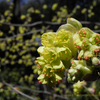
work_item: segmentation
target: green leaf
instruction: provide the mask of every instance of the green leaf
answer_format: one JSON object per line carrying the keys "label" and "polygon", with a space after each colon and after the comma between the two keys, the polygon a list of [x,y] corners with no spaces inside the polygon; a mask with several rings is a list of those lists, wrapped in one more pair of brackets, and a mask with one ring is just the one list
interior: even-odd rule
{"label": "green leaf", "polygon": [[75,26],[74,28],[71,24],[64,24],[62,25],[61,25],[57,31],[62,30],[60,29],[65,29],[67,31],[71,32],[72,35],[73,33],[73,36],[76,32]]}
{"label": "green leaf", "polygon": [[69,42],[68,44],[67,42],[67,46],[71,51],[72,53],[72,57],[76,57],[77,53],[77,48],[75,48],[74,43],[73,37],[72,37]]}
{"label": "green leaf", "polygon": [[38,63],[39,64],[42,66],[44,66],[46,63],[43,57],[41,56],[42,57],[37,57]]}
{"label": "green leaf", "polygon": [[84,54],[84,58],[87,57],[93,57],[93,56],[92,52],[88,51],[87,50]]}
{"label": "green leaf", "polygon": [[83,58],[84,52],[84,50],[81,50],[78,55],[78,58]]}
{"label": "green leaf", "polygon": [[90,74],[93,72],[86,66],[82,67],[81,68],[83,75]]}
{"label": "green leaf", "polygon": [[56,80],[56,81],[61,80],[62,80],[62,77],[57,74],[55,74]]}
{"label": "green leaf", "polygon": [[56,60],[52,63],[53,68],[55,69],[59,69],[63,67],[64,67],[64,66],[61,60],[58,59]]}
{"label": "green leaf", "polygon": [[53,67],[49,64],[46,64],[44,67],[44,68],[51,69]]}
{"label": "green leaf", "polygon": [[92,63],[96,65],[99,64],[100,64],[100,62],[98,58],[97,57],[93,57],[92,59]]}
{"label": "green leaf", "polygon": [[47,80],[44,79],[42,82],[42,84],[47,84],[48,83]]}
{"label": "green leaf", "polygon": [[62,60],[63,64],[64,64],[65,68],[70,68],[71,64],[70,60],[66,61],[67,60]]}
{"label": "green leaf", "polygon": [[37,50],[40,55],[43,54],[44,48],[43,46],[40,46]]}
{"label": "green leaf", "polygon": [[[81,47],[82,43],[83,42],[79,39],[78,39],[74,42],[75,46],[78,46]],[[77,48],[78,48],[79,47],[77,47]]]}
{"label": "green leaf", "polygon": [[77,20],[73,18],[68,18],[67,21],[68,24],[71,24],[74,28],[75,26],[76,31],[78,31],[82,28],[82,24]]}
{"label": "green leaf", "polygon": [[38,70],[38,74],[39,76],[42,72],[43,71]]}
{"label": "green leaf", "polygon": [[41,74],[37,79],[39,80],[44,79],[44,74]]}

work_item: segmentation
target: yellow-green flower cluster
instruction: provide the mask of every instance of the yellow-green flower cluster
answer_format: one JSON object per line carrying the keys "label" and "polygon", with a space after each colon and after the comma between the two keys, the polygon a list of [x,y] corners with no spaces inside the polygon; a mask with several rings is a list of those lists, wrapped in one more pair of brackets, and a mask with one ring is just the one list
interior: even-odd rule
{"label": "yellow-green flower cluster", "polygon": [[[43,34],[41,38],[41,42],[43,46],[40,46],[37,51],[40,55],[40,57],[37,57],[37,61],[36,62],[38,63],[39,69],[38,71],[39,77],[38,76],[39,83],[45,84],[53,86],[57,83],[60,83],[61,82],[63,77],[64,77],[64,74],[65,68],[68,68],[67,64],[71,58],[75,57],[77,53],[77,52],[74,46],[74,42],[73,37],[76,32],[81,28],[81,24],[76,20],[72,18],[70,19],[68,19],[68,24],[66,24],[60,27],[57,32],[48,32]],[[72,27],[75,30],[73,31],[72,32]],[[77,23],[75,24],[72,23]],[[65,61],[66,63],[64,63]]]}
{"label": "yellow-green flower cluster", "polygon": [[85,60],[73,60],[72,63],[72,65],[68,71],[68,81],[71,82],[77,82],[79,80],[83,80],[85,76],[85,75],[90,74],[92,74],[92,72],[94,68],[95,67],[89,66],[88,67]]}
{"label": "yellow-green flower cluster", "polygon": [[[40,57],[37,57],[37,61],[36,62],[38,63],[39,69],[38,71],[39,77],[38,76],[39,83],[45,84],[53,86],[56,84],[61,82],[63,77],[64,77],[64,72],[67,67],[68,69],[68,81],[72,82],[73,81],[75,82],[79,80],[83,80],[85,76],[89,74],[93,74],[93,72],[95,68],[96,65],[100,65],[100,35],[96,33],[85,27],[82,27],[81,23],[75,19],[73,18],[68,18],[67,20],[67,24],[62,25],[58,28],[57,32],[48,32],[43,34],[41,38],[41,44],[44,46],[40,46],[37,51],[40,55]],[[77,60],[73,60],[72,66],[70,68],[70,60],[76,57],[79,59]],[[78,52],[78,57],[77,55]]]}
{"label": "yellow-green flower cluster", "polygon": [[86,85],[86,82],[84,81],[79,81],[73,85],[73,90],[75,95],[78,95],[83,92],[84,89],[82,85]]}
{"label": "yellow-green flower cluster", "polygon": [[[97,57],[98,61],[100,58],[100,34],[95,33],[89,29],[87,28],[81,28],[78,32],[78,37],[79,37],[76,41],[75,39],[75,43],[74,41],[75,49],[76,47],[79,52],[78,57],[79,60],[84,60],[88,61],[92,59],[93,57]],[[100,64],[100,60],[99,62],[96,64]],[[94,63],[93,61],[92,63]]]}
{"label": "yellow-green flower cluster", "polygon": [[78,54],[77,59],[78,57],[78,60],[74,60],[74,64],[71,65],[73,66],[69,69],[68,80],[70,81],[74,81],[83,80],[85,76],[89,74],[90,75],[92,75],[94,73],[95,67],[100,67],[100,34],[95,33],[88,28],[84,27],[82,28],[78,31],[76,37],[77,35],[77,39],[74,39],[74,47],[77,48]]}

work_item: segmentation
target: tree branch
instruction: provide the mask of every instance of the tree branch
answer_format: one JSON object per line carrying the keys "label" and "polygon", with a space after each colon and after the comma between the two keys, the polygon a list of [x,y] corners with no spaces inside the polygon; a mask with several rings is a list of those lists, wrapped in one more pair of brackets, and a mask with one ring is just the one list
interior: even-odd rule
{"label": "tree branch", "polygon": [[28,95],[16,89],[12,86],[6,82],[5,81],[2,76],[0,72],[1,81],[2,79],[3,84],[9,87],[17,93],[31,100],[37,100],[35,98],[31,97]]}
{"label": "tree branch", "polygon": [[63,99],[68,99],[67,95],[66,97],[55,94],[52,94],[52,93],[45,90],[46,91],[35,90],[21,86],[16,85],[12,85],[12,86],[17,87],[21,89],[23,89],[33,92],[42,93],[50,95],[54,95],[52,96],[57,97]]}
{"label": "tree branch", "polygon": [[25,24],[27,25],[23,24],[18,24],[8,23],[4,23],[6,22],[2,23],[0,22],[2,24],[6,25],[19,27],[20,26],[27,27],[34,26],[44,23],[41,21],[37,21],[39,22],[35,22],[31,24]]}
{"label": "tree branch", "polygon": [[37,100],[35,98],[31,97],[24,93],[16,89],[9,84],[7,83],[3,80],[3,84],[8,86],[12,89],[17,93],[18,93],[23,96],[31,100]]}
{"label": "tree branch", "polygon": [[81,85],[93,96],[96,100],[99,100],[99,98],[94,95],[94,94],[89,91],[85,85]]}
{"label": "tree branch", "polygon": [[[40,25],[38,24],[43,24],[43,21],[40,21],[36,22],[29,24],[24,25],[26,24],[19,24],[7,23],[6,22],[2,23],[0,22],[2,24],[6,25],[19,27],[20,26],[26,27]],[[45,24],[53,25],[57,25],[64,24],[67,22],[62,22],[60,23],[56,22],[44,21]],[[91,24],[93,22],[87,21],[80,21],[81,24]],[[100,26],[100,23],[96,22],[93,23]]]}
{"label": "tree branch", "polygon": [[41,29],[33,31],[27,32],[28,33],[14,35],[10,37],[6,38],[0,38],[0,41],[7,41],[8,39],[12,39],[20,36],[24,36],[35,33],[36,32],[40,32],[49,28],[51,26],[48,25],[45,29]]}

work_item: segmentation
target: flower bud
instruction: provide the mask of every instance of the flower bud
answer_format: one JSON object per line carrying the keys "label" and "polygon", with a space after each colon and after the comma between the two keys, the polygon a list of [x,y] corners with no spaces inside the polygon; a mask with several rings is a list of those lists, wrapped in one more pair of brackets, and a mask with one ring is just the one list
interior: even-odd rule
{"label": "flower bud", "polygon": [[96,65],[100,64],[100,60],[96,57],[94,57],[92,58],[92,62],[95,66]]}
{"label": "flower bud", "polygon": [[76,31],[78,31],[82,28],[82,24],[80,22],[73,18],[68,18],[67,21],[67,23],[73,25],[71,26],[75,27]]}
{"label": "flower bud", "polygon": [[87,38],[87,39],[91,38],[91,37],[93,33],[93,31],[92,31],[88,28],[82,28],[78,31],[79,37],[82,41],[84,39],[82,38]]}
{"label": "flower bud", "polygon": [[91,74],[92,72],[92,70],[86,65],[86,61],[82,60],[74,60],[73,64],[72,62],[72,66],[68,71],[68,81],[77,82],[78,80],[82,80],[84,77],[85,76],[88,74]]}
{"label": "flower bud", "polygon": [[83,85],[87,83],[84,81],[78,81],[77,83],[73,84],[73,88],[74,94],[76,94],[77,95],[82,93],[84,88],[83,88],[82,84]]}
{"label": "flower bud", "polygon": [[55,36],[56,34],[53,32],[47,32],[49,33],[44,33],[41,38],[41,42],[43,46],[48,46],[46,47],[54,46]]}
{"label": "flower bud", "polygon": [[84,54],[84,60],[88,60],[92,57],[93,57],[92,53],[90,51],[86,51]]}
{"label": "flower bud", "polygon": [[96,45],[100,46],[100,34],[94,33],[91,38],[92,41],[91,41],[93,45]]}
{"label": "flower bud", "polygon": [[75,26],[74,28],[71,24],[64,24],[60,26],[57,31],[62,30],[60,29],[65,29],[67,31],[71,32],[72,35],[73,33],[73,36],[76,32]]}

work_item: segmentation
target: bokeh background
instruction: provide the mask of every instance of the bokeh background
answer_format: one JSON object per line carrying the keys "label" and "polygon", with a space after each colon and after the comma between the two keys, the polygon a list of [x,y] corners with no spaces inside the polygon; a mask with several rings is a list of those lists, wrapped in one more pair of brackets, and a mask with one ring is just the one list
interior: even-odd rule
{"label": "bokeh background", "polygon": [[[37,48],[41,45],[41,41],[40,38],[43,33],[51,31],[56,31],[59,27],[61,25],[66,23],[67,19],[68,18],[72,17],[80,21],[84,27],[87,27],[97,33],[100,33],[100,0],[0,0],[0,100],[99,100],[100,96],[100,81],[99,79],[93,82],[87,82],[83,83],[86,85],[80,87],[79,90],[82,90],[80,95],[74,95],[73,87],[74,83],[68,83],[67,81],[67,77],[64,77],[63,82],[57,85],[53,88],[45,85],[39,84],[37,79],[38,75],[37,73],[38,69],[38,67],[35,62],[36,57],[40,56],[37,52]],[[25,94],[20,94],[23,93]]]}

